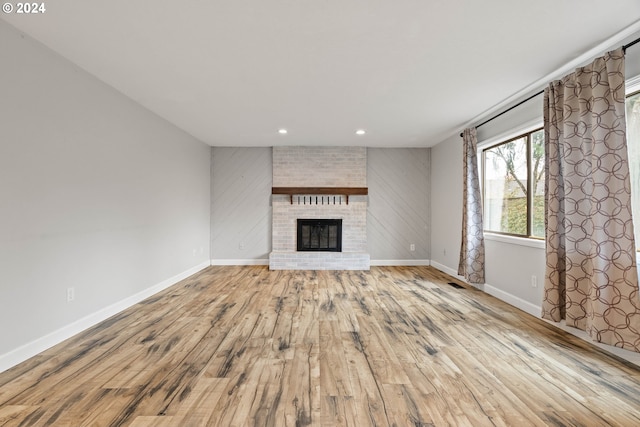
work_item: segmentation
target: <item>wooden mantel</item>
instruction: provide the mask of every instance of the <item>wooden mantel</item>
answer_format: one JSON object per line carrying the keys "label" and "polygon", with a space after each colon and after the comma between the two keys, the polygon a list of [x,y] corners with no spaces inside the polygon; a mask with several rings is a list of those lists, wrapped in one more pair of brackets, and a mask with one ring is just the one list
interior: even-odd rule
{"label": "wooden mantel", "polygon": [[346,195],[346,203],[348,204],[350,195],[368,195],[368,187],[272,187],[272,194],[280,194],[289,195],[290,197],[291,204],[293,204],[293,195]]}

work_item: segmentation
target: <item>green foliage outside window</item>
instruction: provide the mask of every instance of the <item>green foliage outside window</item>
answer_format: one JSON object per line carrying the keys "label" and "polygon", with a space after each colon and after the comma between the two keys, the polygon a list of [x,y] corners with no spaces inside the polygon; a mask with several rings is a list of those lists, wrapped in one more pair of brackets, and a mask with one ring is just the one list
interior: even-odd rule
{"label": "green foliage outside window", "polygon": [[537,130],[492,147],[484,151],[485,230],[528,237],[544,238],[544,134],[542,130]]}

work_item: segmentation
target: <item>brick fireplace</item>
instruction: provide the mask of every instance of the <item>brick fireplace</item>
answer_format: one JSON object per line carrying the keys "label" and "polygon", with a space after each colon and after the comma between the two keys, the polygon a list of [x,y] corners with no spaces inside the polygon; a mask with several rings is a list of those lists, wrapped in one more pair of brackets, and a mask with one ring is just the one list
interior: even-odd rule
{"label": "brick fireplace", "polygon": [[[327,194],[305,194],[305,190],[300,190],[300,194],[291,195],[279,194],[272,195],[272,251],[269,256],[269,269],[368,270],[370,266],[370,257],[367,251],[367,195]],[[273,187],[321,188],[366,188],[366,147],[273,147]],[[298,219],[342,219],[341,241],[341,251],[297,251],[297,225]]]}

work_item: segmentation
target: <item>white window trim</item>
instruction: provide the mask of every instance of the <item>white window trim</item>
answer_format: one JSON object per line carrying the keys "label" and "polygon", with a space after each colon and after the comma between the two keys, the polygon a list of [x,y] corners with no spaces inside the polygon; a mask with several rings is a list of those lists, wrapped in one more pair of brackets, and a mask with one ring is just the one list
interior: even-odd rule
{"label": "white window trim", "polygon": [[[528,133],[544,126],[542,118],[539,118],[529,121],[500,134],[484,140],[478,143],[478,169],[482,174],[482,152],[486,149],[491,147],[501,142],[507,141],[520,135]],[[488,231],[484,231],[484,236],[485,240],[494,241],[509,244],[544,249],[546,240],[527,237],[523,237],[506,235],[493,233]],[[627,79],[625,83],[626,93],[632,93],[640,90],[640,75]],[[640,251],[637,255],[640,266]],[[480,182],[482,192],[484,183]]]}
{"label": "white window trim", "polygon": [[626,80],[625,85],[626,89],[626,93],[628,94],[639,91],[640,89],[640,75],[633,77]]}
{"label": "white window trim", "polygon": [[480,153],[486,149],[491,147],[501,142],[505,142],[516,137],[530,132],[543,127],[543,122],[542,118],[536,118],[520,125],[507,131],[478,143],[478,157],[481,157]]}
{"label": "white window trim", "polygon": [[[484,140],[478,144],[478,154],[477,158],[478,164],[478,169],[483,176],[483,166],[482,161],[483,155],[483,151],[500,143],[505,142],[518,136],[529,133],[543,126],[543,122],[540,118],[531,120],[500,134]],[[499,242],[517,245],[544,249],[546,241],[535,238],[505,235],[488,231],[483,232],[485,240],[497,241]],[[480,183],[480,190],[483,195],[483,188],[484,183],[481,178]]]}
{"label": "white window trim", "polygon": [[[626,94],[629,94],[640,91],[640,75],[635,76],[635,77],[627,79],[625,83]],[[640,265],[640,251],[636,252],[637,265]],[[640,279],[640,267],[638,270],[639,281]],[[636,222],[634,219],[634,223]]]}
{"label": "white window trim", "polygon": [[484,239],[487,241],[495,241],[515,245],[543,249],[545,248],[545,240],[533,238],[507,235],[493,233],[489,231],[484,231]]}

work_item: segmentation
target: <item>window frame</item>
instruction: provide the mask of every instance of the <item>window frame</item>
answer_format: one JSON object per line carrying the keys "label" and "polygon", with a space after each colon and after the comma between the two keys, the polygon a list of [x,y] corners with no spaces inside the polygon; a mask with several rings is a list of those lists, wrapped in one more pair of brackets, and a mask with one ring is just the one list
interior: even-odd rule
{"label": "window frame", "polygon": [[483,222],[483,234],[492,234],[511,238],[526,239],[530,239],[536,241],[545,241],[545,236],[532,236],[534,202],[533,191],[532,166],[532,134],[541,131],[545,131],[538,121],[535,126],[528,126],[524,129],[519,130],[516,135],[512,133],[510,137],[504,138],[497,137],[481,145],[480,167],[482,171],[482,180],[481,185],[482,189],[483,211],[483,216],[486,214],[484,210],[486,198],[486,154],[489,150],[526,137],[526,156],[527,178],[527,192],[526,197],[527,215],[526,234],[519,234],[485,229],[486,222]]}
{"label": "window frame", "polygon": [[[626,103],[628,99],[635,96],[640,95],[640,76],[636,76],[634,79],[630,79],[626,82],[625,101],[625,111],[627,107]],[[640,244],[637,242],[635,242],[636,248],[636,258],[640,266]],[[640,221],[634,217],[633,223],[635,228],[635,225],[640,223]],[[628,120],[628,116],[624,118]],[[627,143],[628,141],[628,133],[627,135]],[[635,190],[640,192],[640,189]]]}

